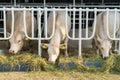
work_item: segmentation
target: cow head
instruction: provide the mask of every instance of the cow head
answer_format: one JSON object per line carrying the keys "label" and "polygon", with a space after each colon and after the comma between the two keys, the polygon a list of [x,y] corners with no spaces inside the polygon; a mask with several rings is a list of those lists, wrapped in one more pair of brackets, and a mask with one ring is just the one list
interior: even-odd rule
{"label": "cow head", "polygon": [[65,49],[66,45],[64,44],[60,44],[62,45],[58,46],[54,44],[47,44],[43,43],[42,46],[42,48],[46,49],[47,47],[47,52],[49,57],[48,61],[50,64],[54,64],[58,57],[60,52],[60,49]]}
{"label": "cow head", "polygon": [[24,39],[25,35],[24,32],[16,31],[15,31],[13,35],[9,40],[10,44],[10,47],[9,52],[13,54],[15,54],[19,52],[22,48],[24,43]]}
{"label": "cow head", "polygon": [[96,40],[96,45],[99,49],[99,51],[102,55],[103,58],[108,58],[109,57],[109,53],[111,48],[111,41],[107,39],[102,40],[98,35],[96,38],[97,42]]}

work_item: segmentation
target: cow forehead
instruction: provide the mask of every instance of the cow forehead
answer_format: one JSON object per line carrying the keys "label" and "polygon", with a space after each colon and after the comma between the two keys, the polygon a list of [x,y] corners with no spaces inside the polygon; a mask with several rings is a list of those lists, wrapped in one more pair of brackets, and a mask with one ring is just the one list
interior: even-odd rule
{"label": "cow forehead", "polygon": [[102,41],[106,44],[109,44],[111,42],[108,40],[104,40]]}
{"label": "cow forehead", "polygon": [[15,32],[10,40],[12,42],[17,42],[17,40],[21,40],[22,38],[23,37],[19,34],[21,33]]}
{"label": "cow forehead", "polygon": [[111,45],[111,42],[108,40],[104,40],[106,41],[102,41],[102,46],[106,47]]}
{"label": "cow forehead", "polygon": [[48,49],[48,53],[56,54],[59,53],[59,47],[51,46],[49,46]]}
{"label": "cow forehead", "polygon": [[23,37],[19,34],[17,37],[16,35],[17,39],[15,40],[21,40],[22,38]]}

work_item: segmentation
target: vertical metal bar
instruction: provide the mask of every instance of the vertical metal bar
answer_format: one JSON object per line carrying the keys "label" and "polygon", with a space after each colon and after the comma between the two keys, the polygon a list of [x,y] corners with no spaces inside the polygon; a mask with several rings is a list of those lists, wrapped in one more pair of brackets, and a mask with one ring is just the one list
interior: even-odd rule
{"label": "vertical metal bar", "polygon": [[24,26],[25,31],[24,29],[25,35],[26,36],[27,36],[27,32],[26,23],[26,10],[25,9],[27,8],[24,8],[23,12],[23,16]]}
{"label": "vertical metal bar", "polygon": [[44,21],[45,25],[44,28],[45,38],[47,38],[47,8],[45,8],[44,15]]}
{"label": "vertical metal bar", "polygon": [[4,19],[4,38],[6,38],[6,11],[5,6],[3,11]]}
{"label": "vertical metal bar", "polygon": [[93,35],[92,33],[91,38],[93,38],[95,34],[96,26],[96,24],[97,20],[96,22],[97,18],[96,15],[97,17],[97,8],[95,8],[94,11],[94,17],[95,15],[94,20],[94,24],[92,25],[93,27]]}
{"label": "vertical metal bar", "polygon": [[67,36],[69,34],[68,30],[67,19],[68,13],[67,15],[68,11],[67,12],[68,8],[65,8],[65,13],[66,11],[65,16],[65,23],[66,21],[65,25],[66,29],[65,27],[66,31]]}
{"label": "vertical metal bar", "polygon": [[75,38],[75,8],[73,8],[73,27],[72,32],[73,30],[72,34],[73,32],[72,37]]}
{"label": "vertical metal bar", "polygon": [[75,0],[73,0],[73,8],[74,6],[73,11],[73,32],[72,37],[75,38],[75,12],[76,14],[75,9]]}
{"label": "vertical metal bar", "polygon": [[[52,22],[53,26],[52,29],[52,33],[49,38],[47,37],[44,39],[50,39],[54,36],[55,28],[56,15],[56,11],[54,7],[51,12],[53,12],[53,24]],[[46,34],[47,34],[47,33],[46,32]]]}
{"label": "vertical metal bar", "polygon": [[53,29],[52,31],[54,35],[55,28],[55,26],[56,16],[55,7],[53,10],[53,27],[54,31]]}
{"label": "vertical metal bar", "polygon": [[42,49],[41,48],[41,13],[40,9],[41,11],[40,7],[37,15],[38,23],[38,38],[39,36],[38,45],[38,55],[41,56]]}
{"label": "vertical metal bar", "polygon": [[81,49],[81,33],[82,35],[81,28],[82,30],[81,26],[82,28],[81,24],[81,20],[82,16],[81,18],[82,14],[81,16],[82,12],[82,9],[80,7],[79,12],[79,51],[78,55],[81,56],[82,49],[81,51],[82,47]]}
{"label": "vertical metal bar", "polygon": [[14,6],[16,6],[16,0],[14,0]]}
{"label": "vertical metal bar", "polygon": [[[119,39],[118,41],[119,45],[119,49],[118,47],[119,51],[119,55],[120,53],[120,35],[118,35],[118,39]],[[118,25],[119,23],[120,24],[119,20],[120,22],[120,20],[118,17]],[[118,26],[119,29],[119,25]]]}
{"label": "vertical metal bar", "polygon": [[[71,16],[71,11],[70,12],[70,18]],[[71,9],[71,5],[69,6],[70,8]]]}
{"label": "vertical metal bar", "polygon": [[102,5],[104,5],[104,0],[102,0]]}
{"label": "vertical metal bar", "polygon": [[[116,29],[117,25],[116,22],[117,24],[116,20],[117,22],[116,18],[117,19],[116,17],[117,9],[115,9],[114,21],[114,31],[112,32],[114,32],[113,36],[114,34],[114,40],[116,37],[116,30],[117,28]],[[110,34],[109,33],[109,35],[110,35]]]}
{"label": "vertical metal bar", "polygon": [[31,16],[32,20],[32,38],[34,38],[34,12],[32,7],[32,18]]}
{"label": "vertical metal bar", "polygon": [[75,0],[73,0],[73,7],[75,7]]}
{"label": "vertical metal bar", "polygon": [[14,15],[14,10],[13,9],[15,8],[12,8],[12,25],[11,36],[9,37],[12,37],[14,32],[14,18],[15,20]]}
{"label": "vertical metal bar", "polygon": [[46,0],[44,0],[44,9],[46,6]]}
{"label": "vertical metal bar", "polygon": [[2,15],[1,17],[2,13],[0,10],[0,15],[1,13],[0,18],[1,21],[2,19]]}
{"label": "vertical metal bar", "polygon": [[73,13],[73,32],[72,37],[75,38],[75,12],[76,14],[75,9],[75,0],[73,0],[73,8],[74,6],[73,10],[74,8]]}
{"label": "vertical metal bar", "polygon": [[[119,48],[118,47],[119,50],[119,55],[120,53],[120,40],[118,40],[118,42],[119,46],[118,44]],[[120,39],[120,36],[119,37]]]}
{"label": "vertical metal bar", "polygon": [[110,36],[109,31],[108,22],[109,10],[107,7],[106,12],[107,10],[106,18],[106,22],[107,32],[107,36],[110,38],[109,34]]}
{"label": "vertical metal bar", "polygon": [[83,0],[81,0],[81,5],[83,5]]}
{"label": "vertical metal bar", "polygon": [[86,38],[88,38],[88,7],[86,10]]}
{"label": "vertical metal bar", "polygon": [[51,37],[53,37],[55,30],[55,26],[56,16],[56,12],[54,7],[53,10],[53,27]]}
{"label": "vertical metal bar", "polygon": [[119,41],[115,41],[115,45],[113,46],[115,46],[115,50],[113,51],[117,51],[118,47],[117,49],[117,44],[119,44]]}

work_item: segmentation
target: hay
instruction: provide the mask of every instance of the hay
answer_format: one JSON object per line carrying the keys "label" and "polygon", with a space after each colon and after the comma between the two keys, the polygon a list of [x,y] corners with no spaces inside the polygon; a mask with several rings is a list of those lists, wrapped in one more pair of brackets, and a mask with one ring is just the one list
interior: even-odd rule
{"label": "hay", "polygon": [[77,68],[77,64],[80,64],[82,61],[83,63],[83,61],[82,57],[75,56],[73,57],[65,57],[61,56],[59,60],[59,64],[58,65],[59,69],[66,70],[76,69]]}
{"label": "hay", "polygon": [[[100,56],[93,54],[82,55],[84,56],[82,57],[74,56],[68,57],[60,56],[60,57],[56,63],[57,64],[52,65],[47,63],[47,60],[44,58],[42,58],[37,55],[28,53],[25,53],[23,54],[11,56],[0,55],[0,71],[49,71],[64,70],[68,70],[66,71],[72,70],[76,70],[82,72],[103,72],[107,73],[112,72],[120,73],[120,55],[118,55],[112,54],[107,60],[103,60]],[[95,65],[87,66],[82,63],[85,62],[101,62],[102,64],[102,66],[98,67],[93,66]]]}
{"label": "hay", "polygon": [[110,72],[112,72],[120,74],[120,55],[114,55],[114,58],[111,69],[110,68]]}
{"label": "hay", "polygon": [[[91,54],[89,55],[83,55],[83,58],[71,57],[64,57],[60,58],[59,66],[61,71],[61,69],[64,70],[69,70],[73,69],[81,72],[106,72],[104,73],[115,72],[120,73],[120,61],[119,63],[120,59],[120,55],[113,55],[115,54],[110,55],[110,57],[106,60],[102,59],[99,55]],[[82,62],[99,62],[103,65],[99,67],[93,66],[95,65],[87,66],[82,64]]]}
{"label": "hay", "polygon": [[7,57],[1,54],[0,57],[0,64],[3,64],[7,62]]}
{"label": "hay", "polygon": [[[61,70],[62,69],[62,70],[72,70],[73,69],[73,70],[76,70],[81,72],[96,72],[98,68],[94,67],[94,66],[85,66],[85,65],[83,65],[83,61],[89,61],[90,59],[88,60],[84,55],[83,58],[82,57],[77,57],[77,56],[76,57],[62,57],[62,58],[60,58],[60,62],[59,62],[59,68]],[[87,57],[88,57],[88,56]],[[85,59],[84,59],[85,58]],[[86,60],[85,60],[86,59]]]}

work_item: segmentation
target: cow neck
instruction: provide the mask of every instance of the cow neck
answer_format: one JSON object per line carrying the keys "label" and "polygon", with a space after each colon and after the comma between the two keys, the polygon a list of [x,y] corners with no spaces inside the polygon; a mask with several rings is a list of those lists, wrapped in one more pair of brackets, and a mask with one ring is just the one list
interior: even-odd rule
{"label": "cow neck", "polygon": [[[19,27],[16,27],[16,30],[21,31],[25,32],[24,31],[24,23],[23,14],[20,14],[19,19],[17,16],[17,20],[15,24],[17,26]],[[18,14],[17,12],[16,14]]]}
{"label": "cow neck", "polygon": [[101,22],[102,20],[102,25],[104,26],[102,26],[100,31],[101,31],[99,35],[101,38],[101,39],[106,40],[108,39],[106,30],[107,30],[106,26],[104,22],[106,21],[104,21],[105,19],[105,11],[102,15]]}

